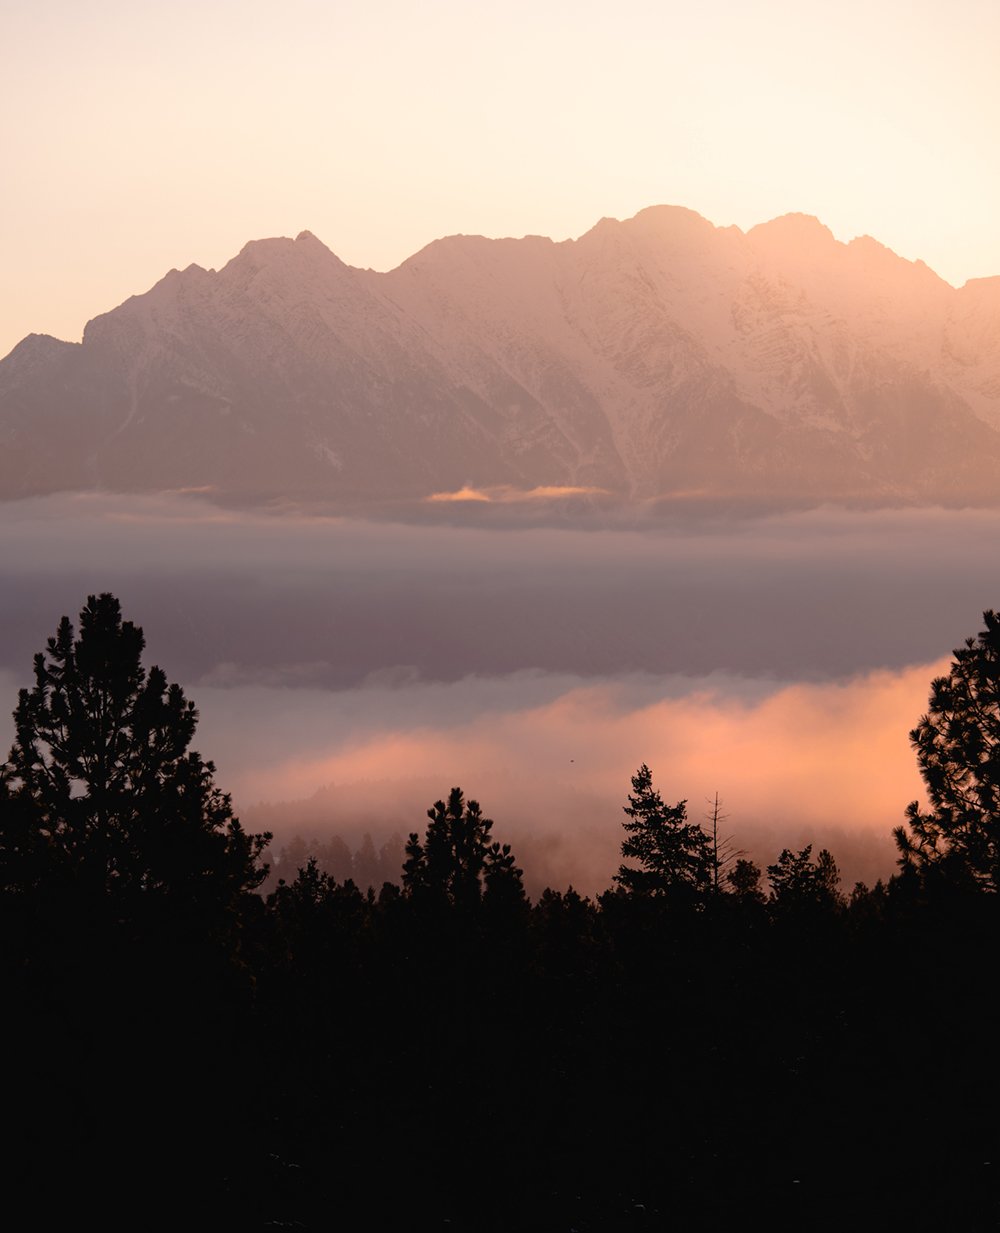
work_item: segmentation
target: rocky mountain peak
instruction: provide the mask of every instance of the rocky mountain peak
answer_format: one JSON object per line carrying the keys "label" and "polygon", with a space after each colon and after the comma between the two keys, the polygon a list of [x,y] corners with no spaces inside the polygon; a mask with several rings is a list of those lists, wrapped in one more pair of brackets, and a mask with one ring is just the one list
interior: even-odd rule
{"label": "rocky mountain peak", "polygon": [[843,245],[814,217],[794,213],[743,232],[714,225],[684,207],[656,205],[627,220],[604,219],[577,241],[456,235],[434,242],[389,273],[352,269],[311,233],[253,241],[217,273],[192,265],[89,323],[81,347],[28,338],[0,366],[0,497],[97,485],[128,491],[200,486],[248,500],[296,499],[333,504],[416,500],[463,491],[600,493],[602,499],[652,503],[723,497],[768,502],[997,500],[1000,478],[1000,280],[975,280],[958,293],[921,264],[906,261],[868,236]]}

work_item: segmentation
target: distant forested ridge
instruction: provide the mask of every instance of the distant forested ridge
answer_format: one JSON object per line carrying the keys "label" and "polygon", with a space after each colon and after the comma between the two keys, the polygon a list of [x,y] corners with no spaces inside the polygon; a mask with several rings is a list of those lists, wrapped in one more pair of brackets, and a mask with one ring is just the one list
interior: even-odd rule
{"label": "distant forested ridge", "polygon": [[416,1228],[480,1230],[786,1229],[994,1229],[1000,1216],[1000,1083],[993,1060],[1000,1021],[995,983],[1000,894],[1000,618],[988,611],[983,632],[961,645],[911,736],[928,795],[901,813],[898,873],[883,884],[842,888],[833,853],[785,849],[763,870],[664,796],[645,763],[623,788],[622,861],[596,899],[560,887],[529,901],[516,855],[484,808],[456,786],[433,803],[402,845],[398,880],[364,890],[309,857],[264,884],[269,835],[246,833],[194,743],[198,711],[161,669],[143,665],[144,636],[108,594],[89,598],[75,626],[65,617],[34,662],[34,683],[17,697],[15,742],[0,772],[0,871],[7,1123],[18,1132],[5,1158],[7,1205],[29,1204],[39,1227],[84,1221],[117,1228]]}

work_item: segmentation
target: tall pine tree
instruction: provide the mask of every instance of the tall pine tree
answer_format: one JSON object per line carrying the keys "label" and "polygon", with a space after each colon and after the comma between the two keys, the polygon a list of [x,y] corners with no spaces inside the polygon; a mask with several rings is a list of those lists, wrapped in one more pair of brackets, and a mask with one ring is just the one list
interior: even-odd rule
{"label": "tall pine tree", "polygon": [[450,791],[447,801],[439,800],[428,812],[429,823],[423,841],[416,832],[410,834],[405,848],[406,858],[403,868],[403,887],[411,897],[426,898],[468,909],[480,904],[484,894],[494,901],[520,902],[524,898],[522,875],[508,844],[491,843],[492,820],[484,816],[478,801],[465,799],[461,788],[455,787]]}
{"label": "tall pine tree", "polygon": [[926,812],[914,801],[906,810],[908,826],[896,827],[894,834],[902,867],[923,876],[972,885],[992,893],[1000,892],[1000,616],[992,610],[984,612],[985,629],[956,650],[947,676],[933,680],[928,710],[910,734],[931,806]]}
{"label": "tall pine tree", "polygon": [[0,885],[11,894],[51,891],[106,904],[120,920],[160,902],[172,910],[226,912],[236,897],[259,886],[267,871],[259,860],[270,836],[246,834],[233,814],[229,797],[214,784],[214,766],[190,748],[199,713],[158,666],[147,671],[140,662],[145,643],[142,629],[122,619],[119,601],[109,593],[90,597],[80,615],[79,637],[66,616],[34,662],[35,687],[21,690],[14,714],[16,737],[7,762],[0,770]]}
{"label": "tall pine tree", "polygon": [[671,806],[665,805],[660,794],[653,786],[650,768],[644,763],[632,778],[632,792],[624,809],[627,819],[623,824],[627,836],[620,851],[626,860],[638,861],[639,869],[622,864],[614,880],[630,892],[690,901],[696,900],[708,892],[712,884],[713,852],[710,838],[698,824],[688,821],[685,800]]}

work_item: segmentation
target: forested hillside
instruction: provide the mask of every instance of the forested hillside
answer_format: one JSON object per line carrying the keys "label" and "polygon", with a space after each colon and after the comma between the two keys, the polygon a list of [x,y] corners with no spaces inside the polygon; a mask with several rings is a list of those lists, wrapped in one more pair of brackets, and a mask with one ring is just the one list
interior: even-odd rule
{"label": "forested hillside", "polygon": [[886,885],[841,887],[834,853],[784,849],[762,870],[663,797],[645,764],[623,789],[622,861],[596,899],[559,886],[530,901],[503,827],[456,786],[430,807],[401,852],[400,882],[364,892],[310,860],[262,893],[269,835],[246,833],[194,744],[198,711],[161,669],[143,666],[144,639],[112,595],[91,596],[75,627],[64,617],[16,702],[16,741],[0,773],[0,866],[9,1121],[19,1132],[7,1156],[8,1203],[27,1202],[39,1227],[84,1217],[105,1227],[708,1230],[755,1224],[788,1229],[995,1229],[1000,1212],[994,979],[1000,883],[1000,617],[961,646],[912,735],[928,803],[910,805],[896,835],[900,870]]}

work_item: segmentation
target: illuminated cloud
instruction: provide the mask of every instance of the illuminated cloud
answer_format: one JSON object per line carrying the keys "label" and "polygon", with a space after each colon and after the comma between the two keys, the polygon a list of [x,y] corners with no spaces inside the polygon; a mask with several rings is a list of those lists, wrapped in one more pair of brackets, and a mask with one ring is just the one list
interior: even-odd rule
{"label": "illuminated cloud", "polygon": [[432,494],[426,499],[430,502],[462,502],[467,501],[488,502],[492,499],[485,492],[466,486],[454,492],[441,492]]}
{"label": "illuminated cloud", "polygon": [[[844,682],[782,686],[762,697],[742,697],[705,681],[686,694],[646,702],[652,683],[642,679],[566,685],[549,677],[555,697],[519,703],[518,694],[528,691],[517,674],[507,682],[484,682],[472,677],[449,685],[407,684],[382,691],[381,706],[367,709],[368,723],[334,739],[326,750],[319,731],[304,742],[311,748],[280,752],[271,765],[255,757],[239,774],[243,799],[302,796],[326,783],[376,778],[410,778],[431,773],[470,780],[506,771],[538,780],[552,779],[598,790],[624,783],[642,760],[657,769],[665,795],[694,796],[716,790],[754,815],[865,827],[886,824],[920,788],[907,734],[926,705],[930,679],[945,669],[944,662],[895,672],[882,671]],[[331,709],[353,711],[364,690],[339,693],[327,699]],[[394,714],[407,693],[404,718],[394,722]]]}
{"label": "illuminated cloud", "polygon": [[483,502],[504,504],[535,501],[554,500],[576,496],[599,496],[608,495],[608,490],[599,487],[567,486],[548,485],[535,487],[529,490],[519,489],[508,486],[501,486],[478,489],[467,486],[453,492],[441,492],[432,494],[425,499],[430,502]]}
{"label": "illuminated cloud", "polygon": [[[251,810],[253,823],[350,830],[359,816],[372,828],[419,830],[424,809],[456,783],[481,801],[501,832],[518,840],[535,861],[544,852],[547,879],[600,890],[617,867],[622,807],[635,769],[646,761],[665,800],[687,799],[692,816],[703,816],[708,798],[718,791],[737,843],[765,864],[784,846],[831,845],[850,881],[892,873],[891,829],[922,788],[907,735],[926,706],[930,679],[946,669],[943,661],[895,672],[879,671],[838,683],[785,685],[711,678],[686,684],[689,692],[677,695],[681,682],[635,677],[586,684],[542,674],[496,682],[471,678],[449,685],[407,684],[341,693],[306,706],[296,699],[300,724],[282,710],[281,692],[234,690],[202,697],[213,728],[220,703],[230,715],[266,714],[271,725],[258,743],[242,726],[242,755],[220,757],[220,768],[242,804],[317,796],[313,802],[273,815],[265,808]],[[338,716],[324,736],[320,712]],[[275,729],[286,734],[280,747],[271,739]]]}

